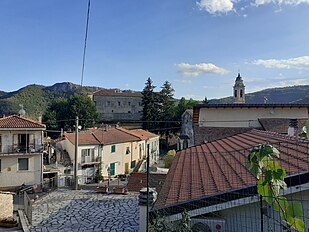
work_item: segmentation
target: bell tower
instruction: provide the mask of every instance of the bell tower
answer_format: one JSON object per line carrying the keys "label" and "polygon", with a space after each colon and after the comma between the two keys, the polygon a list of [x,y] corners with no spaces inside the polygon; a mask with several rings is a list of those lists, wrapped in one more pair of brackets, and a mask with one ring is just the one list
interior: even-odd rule
{"label": "bell tower", "polygon": [[241,78],[240,73],[238,73],[238,76],[236,78],[235,83],[233,87],[234,92],[233,97],[234,95],[234,103],[238,104],[245,103],[245,86],[243,82],[242,77]]}

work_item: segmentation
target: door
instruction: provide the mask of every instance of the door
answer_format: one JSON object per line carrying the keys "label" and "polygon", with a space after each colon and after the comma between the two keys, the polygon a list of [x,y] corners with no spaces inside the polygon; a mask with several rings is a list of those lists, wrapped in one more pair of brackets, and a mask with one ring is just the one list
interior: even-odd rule
{"label": "door", "polygon": [[111,163],[110,166],[110,176],[114,176],[115,174],[115,163]]}
{"label": "door", "polygon": [[129,163],[125,163],[125,174],[128,174],[129,172]]}

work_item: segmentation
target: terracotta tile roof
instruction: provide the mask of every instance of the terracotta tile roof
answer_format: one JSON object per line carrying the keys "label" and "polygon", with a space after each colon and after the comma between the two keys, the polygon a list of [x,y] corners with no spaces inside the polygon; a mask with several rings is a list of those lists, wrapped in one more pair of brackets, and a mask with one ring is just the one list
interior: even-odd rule
{"label": "terracotta tile roof", "polygon": [[[138,137],[131,135],[125,132],[118,128],[110,128],[107,130],[101,128],[97,129],[92,129],[84,131],[79,132],[79,144],[82,145],[93,145],[102,144],[104,145],[121,143],[137,141],[141,140]],[[65,135],[72,144],[75,144],[75,133],[65,133]]]}
{"label": "terracotta tile roof", "polygon": [[253,147],[259,144],[268,143],[273,144],[280,152],[279,164],[286,169],[287,175],[291,175],[301,173],[309,172],[309,140],[298,140],[294,137],[290,137],[272,132],[256,130],[235,135],[204,144],[192,147],[178,152],[169,171],[154,208],[166,207],[179,204],[227,192],[245,188],[255,185],[256,179],[247,170],[245,166],[245,159]]}
{"label": "terracotta tile roof", "polygon": [[[128,179],[128,182],[127,187],[129,192],[139,192],[143,187],[147,187],[147,174],[145,173],[140,173],[135,172],[131,173]],[[166,177],[166,174],[162,174],[150,173],[149,183],[149,187],[152,188],[156,188],[156,192],[160,192]]]}
{"label": "terracotta tile roof", "polygon": [[[95,137],[92,133],[86,133],[88,134],[83,133],[79,133],[78,137],[79,143],[79,145],[99,145],[100,143]],[[68,139],[74,146],[75,143],[75,133],[66,133],[65,131],[64,136],[64,137]]]}
{"label": "terracotta tile roof", "polygon": [[141,139],[142,140],[143,140],[159,137],[159,135],[155,134],[145,130],[141,129],[128,130],[124,128],[118,128],[118,129],[123,131],[124,132],[128,133]]}
{"label": "terracotta tile roof", "polygon": [[16,115],[12,115],[6,117],[0,118],[0,127],[1,129],[12,128],[19,128],[23,129],[24,128],[34,128],[45,129],[46,127],[44,124],[37,122],[27,118]]}
{"label": "terracotta tile roof", "polygon": [[115,96],[132,97],[142,97],[142,96],[141,92],[125,91],[123,91],[115,89],[101,89],[103,90],[99,90],[93,93],[93,95],[111,96]]}
{"label": "terracotta tile roof", "polygon": [[[258,119],[264,130],[287,134],[289,125],[289,120],[291,119],[277,118],[262,118]],[[306,119],[298,119],[298,133],[300,133],[302,132],[302,128],[306,125]]]}

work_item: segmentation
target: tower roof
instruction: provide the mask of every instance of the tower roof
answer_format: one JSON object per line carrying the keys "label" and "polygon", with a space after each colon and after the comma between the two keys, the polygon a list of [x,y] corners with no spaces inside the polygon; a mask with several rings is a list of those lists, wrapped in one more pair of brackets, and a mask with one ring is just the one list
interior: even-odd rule
{"label": "tower roof", "polygon": [[242,80],[242,76],[241,78],[240,74],[239,72],[237,78],[236,76],[236,81],[241,81]]}

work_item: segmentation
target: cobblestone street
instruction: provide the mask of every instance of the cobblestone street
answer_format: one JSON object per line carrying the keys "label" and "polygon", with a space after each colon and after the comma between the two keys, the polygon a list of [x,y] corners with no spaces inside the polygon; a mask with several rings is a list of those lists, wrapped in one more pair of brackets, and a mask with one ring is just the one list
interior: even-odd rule
{"label": "cobblestone street", "polygon": [[85,190],[70,190],[60,189],[36,201],[33,205],[33,220],[30,229],[31,232],[42,231],[121,231],[138,231],[139,220],[138,195],[107,195],[99,194],[93,191]]}

